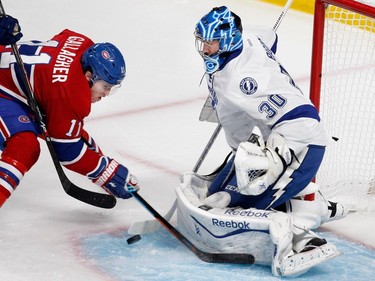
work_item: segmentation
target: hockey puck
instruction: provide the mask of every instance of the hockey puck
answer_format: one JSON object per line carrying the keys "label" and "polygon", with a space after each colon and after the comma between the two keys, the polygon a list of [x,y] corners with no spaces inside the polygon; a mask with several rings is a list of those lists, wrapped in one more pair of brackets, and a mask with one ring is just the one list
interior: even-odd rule
{"label": "hockey puck", "polygon": [[139,241],[140,239],[141,241],[141,236],[139,235],[135,235],[127,239],[127,243],[130,245],[131,244],[133,244]]}

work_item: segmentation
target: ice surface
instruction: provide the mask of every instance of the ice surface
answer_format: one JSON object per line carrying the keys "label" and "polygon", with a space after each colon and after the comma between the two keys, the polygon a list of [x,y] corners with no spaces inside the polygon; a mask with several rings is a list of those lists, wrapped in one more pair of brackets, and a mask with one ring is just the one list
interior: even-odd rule
{"label": "ice surface", "polygon": [[[269,281],[281,279],[271,275],[269,266],[255,265],[211,264],[202,262],[198,259],[166,231],[162,230],[154,234],[146,234],[138,243],[127,245],[124,238],[129,236],[118,234],[102,233],[81,238],[81,244],[86,255],[101,269],[117,280],[123,281],[134,280],[151,280],[155,281],[174,280],[184,280],[217,281],[238,280],[257,281],[262,280]],[[351,242],[346,241],[330,233],[319,233],[337,246],[343,254],[338,258],[322,264],[312,269],[304,275],[292,279],[315,281],[324,280],[336,280],[351,281],[355,275],[355,280],[368,281],[373,272],[373,268],[375,264],[375,252]],[[141,260],[141,264],[134,263]],[[128,265],[132,265],[129,269]]]}
{"label": "ice surface", "polygon": [[[52,3],[47,0],[30,1],[4,0],[3,4],[7,12],[19,19],[25,40],[37,39],[45,41],[65,28],[84,33],[97,42],[110,41],[123,51],[127,65],[127,75],[124,85],[117,94],[94,105],[91,116],[87,119],[86,128],[107,154],[124,163],[139,179],[142,186],[141,194],[159,213],[166,213],[175,199],[174,188],[178,183],[178,173],[192,169],[216,126],[217,125],[198,121],[199,113],[207,94],[206,87],[198,85],[203,74],[202,62],[194,47],[193,31],[196,21],[214,5],[225,4],[242,17],[245,30],[252,25],[273,25],[281,11],[280,7],[253,1],[149,0],[78,1],[68,0]],[[0,280],[15,281],[88,280],[92,281],[125,280],[152,280],[150,276],[155,273],[157,280],[224,280],[261,280],[272,280],[270,268],[258,266],[250,267],[206,264],[200,261],[165,231],[146,236],[132,247],[126,244],[126,231],[132,222],[151,217],[135,200],[120,201],[113,210],[104,210],[86,205],[66,195],[61,186],[45,146],[42,142],[42,153],[38,162],[26,176],[16,191],[0,211]],[[375,248],[374,221],[373,213],[358,213],[340,221],[328,224],[324,229],[340,234],[357,243],[337,241],[339,248],[345,254],[331,262],[320,266],[309,273],[309,280],[350,280],[355,272],[355,280],[370,280],[374,274],[374,254],[370,247]],[[279,29],[279,57],[301,88],[307,92],[310,67],[312,16],[291,10]],[[221,134],[201,168],[202,173],[209,172],[219,164],[229,150]],[[96,187],[74,174],[68,173],[69,179],[85,187],[100,191]],[[327,237],[335,242],[337,237],[327,233]]]}

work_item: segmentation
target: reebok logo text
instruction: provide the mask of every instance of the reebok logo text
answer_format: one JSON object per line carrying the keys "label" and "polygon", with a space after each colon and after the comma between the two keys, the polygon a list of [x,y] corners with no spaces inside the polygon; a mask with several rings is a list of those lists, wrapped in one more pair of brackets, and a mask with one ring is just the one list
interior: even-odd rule
{"label": "reebok logo text", "polygon": [[224,221],[216,219],[212,219],[212,224],[215,226],[229,228],[247,229],[251,230],[250,229],[249,223],[245,221],[241,222],[237,222],[232,220],[228,221]]}
{"label": "reebok logo text", "polygon": [[249,210],[245,210],[227,209],[224,214],[226,215],[235,216],[249,217],[264,218],[268,218],[269,212],[260,211],[262,212]]}

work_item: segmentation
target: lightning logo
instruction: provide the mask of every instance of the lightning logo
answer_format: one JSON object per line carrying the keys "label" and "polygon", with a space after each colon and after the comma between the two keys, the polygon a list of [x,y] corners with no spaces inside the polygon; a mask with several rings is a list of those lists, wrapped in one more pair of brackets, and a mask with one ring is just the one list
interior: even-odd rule
{"label": "lightning logo", "polygon": [[[323,152],[314,150],[313,152],[308,152],[312,149],[309,147],[298,157],[300,164],[297,169],[292,169],[288,168],[280,178],[276,182],[276,183],[272,189],[274,191],[273,198],[272,202],[268,206],[268,208],[274,204],[278,200],[283,196],[283,194],[289,190],[301,190],[300,186],[301,182],[304,182],[305,178],[309,178],[309,170],[311,169],[308,164],[313,161],[317,162],[317,157],[319,157],[319,152],[323,155],[324,149],[321,151]],[[292,181],[297,177],[303,177],[303,179],[299,178],[297,182]]]}
{"label": "lightning logo", "polygon": [[271,189],[276,191],[272,197],[273,197],[273,199],[269,206],[268,205],[267,209],[281,197],[285,192],[285,186],[281,188],[280,187],[279,189],[277,184],[272,188],[274,189]]}
{"label": "lightning logo", "polygon": [[272,197],[273,197],[273,199],[266,209],[270,208],[277,200],[281,198],[282,195],[286,192],[286,188],[291,181],[292,181],[293,178],[290,174],[287,178],[286,175],[287,172],[285,172],[285,173],[276,183],[272,189],[275,192]]}

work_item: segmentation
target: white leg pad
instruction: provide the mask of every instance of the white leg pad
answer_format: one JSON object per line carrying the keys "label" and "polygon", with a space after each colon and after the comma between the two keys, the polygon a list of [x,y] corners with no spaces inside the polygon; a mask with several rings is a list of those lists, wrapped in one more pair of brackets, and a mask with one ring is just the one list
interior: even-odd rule
{"label": "white leg pad", "polygon": [[289,255],[293,254],[292,247],[293,234],[292,230],[292,222],[290,216],[283,213],[276,213],[272,215],[271,221],[269,227],[270,236],[272,241],[275,245],[275,250],[274,255],[271,266],[273,275],[279,276],[280,268],[281,268],[281,264],[284,258],[289,256]]}
{"label": "white leg pad", "polygon": [[287,207],[287,213],[293,217],[294,223],[303,228],[311,229],[315,229],[319,227],[324,219],[328,216],[328,207],[326,203],[321,201],[313,200],[315,201],[308,201],[296,199],[292,199]]}
{"label": "white leg pad", "polygon": [[336,246],[330,243],[321,246],[316,248],[316,249],[301,253],[293,255],[282,260],[278,273],[279,276],[297,276],[302,274],[306,272],[311,268],[321,263],[329,260],[340,255],[340,253],[337,249]]}
{"label": "white leg pad", "polygon": [[308,201],[296,199],[292,199],[287,207],[287,213],[291,215],[298,224],[301,225],[301,220],[303,225],[310,229],[316,229],[321,225],[326,222],[343,218],[349,213],[351,212],[351,206],[347,206],[340,203],[336,203],[335,208],[335,212],[333,216],[331,203],[325,200],[324,198],[319,197],[313,201]]}
{"label": "white leg pad", "polygon": [[231,200],[231,197],[229,193],[221,191],[213,194],[203,200],[202,201],[203,204],[215,208],[226,208],[229,204]]}
{"label": "white leg pad", "polygon": [[186,172],[180,175],[180,181],[182,185],[186,186],[190,186],[191,188],[195,193],[198,197],[201,200],[207,198],[208,188],[211,183],[211,181],[207,178],[196,173],[192,172]]}

